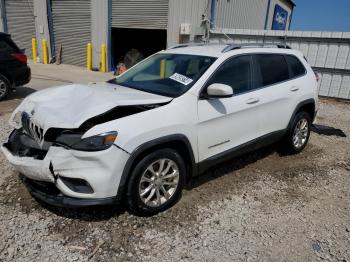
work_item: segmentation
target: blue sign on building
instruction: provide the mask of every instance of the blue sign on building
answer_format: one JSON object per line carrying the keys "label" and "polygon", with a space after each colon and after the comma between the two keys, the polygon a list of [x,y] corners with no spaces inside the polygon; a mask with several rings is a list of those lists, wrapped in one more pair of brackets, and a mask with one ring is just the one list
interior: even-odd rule
{"label": "blue sign on building", "polygon": [[276,4],[274,13],[272,26],[272,30],[286,30],[288,16],[288,12],[283,8],[280,5]]}

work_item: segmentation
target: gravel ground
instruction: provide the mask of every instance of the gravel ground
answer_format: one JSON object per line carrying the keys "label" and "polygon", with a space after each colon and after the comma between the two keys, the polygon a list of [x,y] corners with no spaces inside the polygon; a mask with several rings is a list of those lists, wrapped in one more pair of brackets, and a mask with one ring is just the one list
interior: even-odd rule
{"label": "gravel ground", "polygon": [[[139,261],[143,260],[162,261],[230,261],[234,260],[313,261],[321,260],[332,261],[350,261],[350,138],[334,135],[313,133],[309,144],[305,151],[296,156],[280,156],[273,146],[217,166],[192,182],[184,192],[182,200],[170,210],[150,218],[135,217],[127,213],[121,208],[100,208],[77,210],[59,209],[40,204],[31,198],[19,180],[18,175],[0,153],[0,261],[126,261]],[[318,124],[341,129],[345,134],[350,135],[350,104],[323,100],[320,105],[320,111],[317,120]],[[0,114],[0,141],[4,140],[10,130],[7,123],[9,113]]]}

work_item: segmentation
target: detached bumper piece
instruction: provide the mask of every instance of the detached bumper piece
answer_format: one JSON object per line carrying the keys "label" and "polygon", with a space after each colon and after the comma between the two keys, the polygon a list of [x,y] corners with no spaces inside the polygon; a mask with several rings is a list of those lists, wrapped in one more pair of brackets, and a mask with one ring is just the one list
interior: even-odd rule
{"label": "detached bumper piece", "polygon": [[46,203],[50,205],[60,207],[77,208],[81,207],[102,206],[115,205],[117,202],[116,197],[107,198],[99,199],[91,199],[75,198],[66,196],[61,193],[56,187],[53,183],[37,181],[28,178],[23,176],[22,180],[25,185],[27,189],[33,197]]}

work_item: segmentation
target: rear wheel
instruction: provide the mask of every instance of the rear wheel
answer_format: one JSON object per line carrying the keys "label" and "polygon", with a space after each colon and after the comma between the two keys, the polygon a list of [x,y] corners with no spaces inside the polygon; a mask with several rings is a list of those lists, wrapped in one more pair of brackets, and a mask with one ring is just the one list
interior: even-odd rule
{"label": "rear wheel", "polygon": [[285,148],[286,153],[295,154],[301,152],[306,146],[308,142],[310,136],[311,124],[311,119],[309,114],[305,112],[302,111],[297,113],[292,123],[291,127],[287,132],[285,139],[284,150]]}
{"label": "rear wheel", "polygon": [[0,101],[4,99],[8,94],[10,90],[10,84],[9,82],[4,76],[0,75]]}
{"label": "rear wheel", "polygon": [[130,179],[127,190],[127,201],[131,212],[141,215],[154,215],[172,206],[181,196],[186,174],[186,168],[182,157],[174,149],[160,149],[146,156],[135,166]]}

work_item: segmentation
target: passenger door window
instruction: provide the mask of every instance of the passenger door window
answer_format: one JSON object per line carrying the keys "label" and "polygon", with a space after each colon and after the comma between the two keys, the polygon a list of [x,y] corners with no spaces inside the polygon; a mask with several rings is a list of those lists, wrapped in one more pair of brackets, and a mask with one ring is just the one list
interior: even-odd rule
{"label": "passenger door window", "polygon": [[285,81],[289,79],[289,71],[287,63],[283,55],[277,54],[256,54],[257,68],[258,72],[260,72],[260,87],[272,85]]}
{"label": "passenger door window", "polygon": [[235,95],[247,92],[252,89],[252,56],[247,55],[242,56],[234,57],[225,62],[220,67],[216,72],[209,82],[207,86],[208,86],[214,83],[225,84],[231,86],[233,90],[233,94]]}

